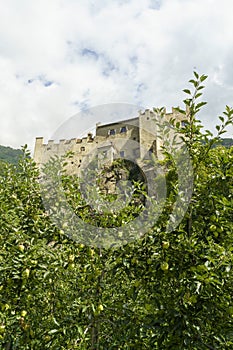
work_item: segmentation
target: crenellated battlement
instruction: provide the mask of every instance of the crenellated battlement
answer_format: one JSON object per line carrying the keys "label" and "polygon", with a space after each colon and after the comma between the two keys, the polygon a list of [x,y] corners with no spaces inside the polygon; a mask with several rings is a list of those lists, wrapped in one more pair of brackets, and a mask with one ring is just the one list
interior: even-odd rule
{"label": "crenellated battlement", "polygon": [[[65,154],[69,151],[73,152],[74,156],[70,162],[70,172],[78,172],[78,169],[86,156],[93,150],[97,148],[100,149],[107,143],[104,147],[113,150],[114,154],[118,155],[117,146],[115,150],[114,140],[119,139],[126,140],[122,143],[125,144],[125,149],[119,152],[125,156],[135,157],[142,160],[147,152],[152,150],[158,157],[161,144],[157,136],[156,125],[154,121],[156,117],[156,113],[148,108],[143,111],[139,111],[137,117],[106,124],[97,123],[96,128],[95,137],[90,132],[83,138],[62,139],[57,142],[50,140],[45,144],[43,137],[37,137],[36,139],[34,151],[34,159],[40,168],[45,163],[53,156],[61,156]],[[167,113],[166,109],[164,108],[165,117],[169,120],[169,118],[174,118],[178,121],[184,120],[184,115],[180,114],[173,106],[171,112]],[[127,145],[127,140],[135,141],[135,149],[130,149]]]}

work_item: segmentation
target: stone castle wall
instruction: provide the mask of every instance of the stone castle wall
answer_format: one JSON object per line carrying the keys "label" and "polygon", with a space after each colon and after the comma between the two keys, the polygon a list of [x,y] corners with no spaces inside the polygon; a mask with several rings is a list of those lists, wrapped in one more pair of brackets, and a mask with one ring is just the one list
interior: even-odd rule
{"label": "stone castle wall", "polygon": [[[135,159],[143,159],[148,151],[152,152],[158,157],[159,157],[161,146],[161,141],[158,136],[159,131],[155,121],[156,116],[154,112],[147,109],[143,112],[139,112],[138,116],[134,118],[102,125],[97,124],[95,137],[90,133],[85,138],[75,138],[68,140],[61,140],[57,143],[50,139],[46,145],[44,142],[43,137],[37,137],[36,139],[34,151],[34,159],[39,168],[48,161],[52,156],[61,156],[70,151],[74,153],[74,157],[69,161],[67,168],[70,173],[77,173],[83,162],[86,159],[95,151],[101,152],[106,155],[109,160],[113,160],[117,156]],[[165,117],[168,121],[170,118],[174,118],[178,121],[182,121],[183,116],[173,108],[171,113],[165,113]]]}

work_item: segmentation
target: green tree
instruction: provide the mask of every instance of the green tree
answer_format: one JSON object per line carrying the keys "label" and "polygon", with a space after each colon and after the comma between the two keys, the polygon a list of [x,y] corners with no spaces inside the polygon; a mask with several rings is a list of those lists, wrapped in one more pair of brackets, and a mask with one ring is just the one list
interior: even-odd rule
{"label": "green tree", "polygon": [[[116,215],[94,213],[81,197],[79,180],[63,173],[61,181],[59,165],[57,181],[61,182],[65,195],[56,202],[51,201],[50,211],[45,208],[41,195],[42,190],[38,180],[39,173],[26,148],[17,166],[1,164],[0,179],[0,240],[1,244],[0,257],[0,349],[57,349],[125,349],[180,349],[188,350],[211,349],[233,349],[233,310],[232,293],[233,235],[232,216],[233,194],[233,149],[220,146],[212,148],[232,122],[233,111],[228,105],[216,128],[217,135],[204,131],[197,117],[199,110],[205,103],[199,101],[206,76],[195,73],[191,82],[194,91],[186,90],[185,109],[179,111],[184,114],[185,126],[171,120],[169,124],[187,145],[193,166],[194,190],[188,209],[179,225],[169,233],[167,229],[167,223],[179,193],[177,168],[168,146],[164,145],[164,160],[160,162],[166,173],[167,196],[163,211],[155,225],[140,239],[132,241],[117,248],[104,249],[76,242],[66,234],[66,221],[61,228],[51,220],[50,212],[59,216],[66,201],[72,206],[73,210],[85,223],[103,227],[120,227],[136,217],[143,207],[138,208],[138,202],[131,202]],[[146,190],[136,181],[137,188],[136,196],[146,196]],[[52,197],[54,189],[52,185],[47,194],[49,201]],[[108,201],[115,199],[109,196]]]}

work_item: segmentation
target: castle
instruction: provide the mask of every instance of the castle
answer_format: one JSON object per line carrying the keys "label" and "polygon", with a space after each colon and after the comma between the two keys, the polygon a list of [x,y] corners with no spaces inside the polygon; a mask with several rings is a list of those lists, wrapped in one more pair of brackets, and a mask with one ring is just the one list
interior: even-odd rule
{"label": "castle", "polygon": [[[91,158],[94,152],[97,153],[99,158],[106,159],[111,162],[117,158],[121,158],[130,159],[138,161],[145,159],[149,153],[153,153],[158,159],[161,155],[161,151],[162,141],[159,137],[159,129],[155,123],[156,113],[148,109],[144,111],[139,111],[138,116],[134,118],[119,121],[107,124],[96,123],[95,135],[88,133],[86,137],[80,138],[73,138],[68,140],[62,139],[57,143],[50,139],[46,145],[42,137],[37,137],[34,150],[34,159],[40,169],[52,156],[61,156],[65,154],[69,151],[73,152],[74,156],[68,161],[67,168],[68,172],[72,174],[78,174],[80,168],[84,162]],[[184,115],[180,113],[173,107],[172,112],[168,113],[164,110],[165,121],[169,121],[171,118],[182,123],[182,119],[184,119]]]}

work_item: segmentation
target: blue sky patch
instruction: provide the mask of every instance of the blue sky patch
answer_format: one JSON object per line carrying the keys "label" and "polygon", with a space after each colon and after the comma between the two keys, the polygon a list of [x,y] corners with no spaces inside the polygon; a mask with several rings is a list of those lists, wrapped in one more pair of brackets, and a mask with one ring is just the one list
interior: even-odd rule
{"label": "blue sky patch", "polygon": [[97,60],[99,57],[98,53],[96,51],[86,48],[84,48],[81,52],[82,56],[87,56],[91,58],[93,58]]}
{"label": "blue sky patch", "polygon": [[45,76],[41,75],[35,78],[28,79],[27,83],[30,84],[31,84],[35,81],[38,80],[42,83],[44,87],[48,87],[52,85],[53,84],[55,83],[51,80],[46,79]]}
{"label": "blue sky patch", "polygon": [[162,0],[151,0],[150,3],[149,9],[150,8],[155,10],[159,10],[161,6]]}

